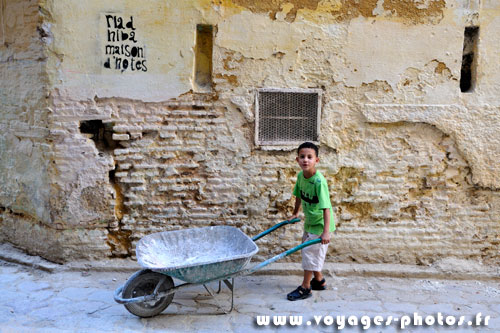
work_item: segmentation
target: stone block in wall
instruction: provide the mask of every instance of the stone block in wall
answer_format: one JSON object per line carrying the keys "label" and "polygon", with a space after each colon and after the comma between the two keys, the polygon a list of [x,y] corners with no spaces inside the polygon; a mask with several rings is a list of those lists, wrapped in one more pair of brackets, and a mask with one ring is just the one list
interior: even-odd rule
{"label": "stone block in wall", "polygon": [[112,137],[113,140],[118,141],[125,141],[130,139],[130,138],[129,134],[113,134]]}

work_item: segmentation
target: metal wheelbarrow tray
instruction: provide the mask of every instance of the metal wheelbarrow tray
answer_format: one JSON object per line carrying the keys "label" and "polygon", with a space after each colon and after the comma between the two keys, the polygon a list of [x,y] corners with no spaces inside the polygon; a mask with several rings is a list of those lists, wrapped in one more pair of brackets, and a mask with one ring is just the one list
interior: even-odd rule
{"label": "metal wheelbarrow tray", "polygon": [[136,246],[136,254],[138,262],[143,268],[150,269],[190,283],[197,283],[209,281],[215,278],[232,274],[242,269],[249,262],[251,258],[258,250],[257,245],[246,235],[238,229],[230,226],[215,226],[211,227],[198,228],[156,233],[143,237]]}
{"label": "metal wheelbarrow tray", "polygon": [[[194,285],[203,285],[210,295],[215,296],[206,284],[213,281],[219,281],[219,288],[216,293],[221,292],[221,281],[231,290],[231,306],[227,313],[233,310],[234,290],[234,277],[250,274],[271,263],[306,247],[321,242],[320,238],[307,241],[250,268],[245,268],[259,247],[253,242],[285,225],[299,222],[299,218],[281,222],[251,239],[237,228],[226,226],[219,226],[188,229],[156,233],[144,237],[137,243],[136,250],[137,259],[143,269],[133,274],[124,285],[116,289],[114,295],[115,301],[124,305],[129,312],[140,317],[151,317],[160,313],[172,302],[175,292]],[[186,282],[175,287],[172,277]]]}

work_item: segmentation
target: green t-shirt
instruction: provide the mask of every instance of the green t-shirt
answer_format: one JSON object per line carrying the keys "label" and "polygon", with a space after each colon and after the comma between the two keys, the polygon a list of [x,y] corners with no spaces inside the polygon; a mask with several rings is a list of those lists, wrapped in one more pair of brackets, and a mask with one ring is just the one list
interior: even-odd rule
{"label": "green t-shirt", "polygon": [[321,235],[324,229],[323,209],[330,208],[330,232],[335,231],[335,224],[333,216],[333,212],[329,194],[328,185],[326,180],[322,174],[318,171],[311,177],[306,179],[303,175],[303,170],[298,174],[296,183],[293,191],[293,195],[301,199],[303,209],[305,216],[304,230],[310,233]]}

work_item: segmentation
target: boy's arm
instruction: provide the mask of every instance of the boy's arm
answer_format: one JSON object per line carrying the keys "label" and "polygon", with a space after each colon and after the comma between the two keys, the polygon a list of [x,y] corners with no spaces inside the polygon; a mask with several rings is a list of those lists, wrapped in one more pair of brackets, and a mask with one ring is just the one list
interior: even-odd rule
{"label": "boy's arm", "polygon": [[321,235],[321,243],[324,244],[328,244],[330,241],[330,231],[329,233],[330,225],[330,218],[331,214],[330,212],[330,208],[325,208],[324,210],[323,208],[324,228],[323,232]]}
{"label": "boy's arm", "polygon": [[287,220],[291,220],[298,217],[299,212],[301,205],[301,199],[299,197],[295,197],[295,205],[292,216]]}

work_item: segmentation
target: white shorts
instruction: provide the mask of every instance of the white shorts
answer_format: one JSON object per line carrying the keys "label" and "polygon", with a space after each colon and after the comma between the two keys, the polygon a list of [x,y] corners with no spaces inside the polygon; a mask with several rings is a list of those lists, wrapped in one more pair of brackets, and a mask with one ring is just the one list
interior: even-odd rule
{"label": "white shorts", "polygon": [[[302,249],[302,269],[309,271],[321,271],[323,266],[329,244],[325,244],[317,243],[318,244],[311,245]],[[304,232],[302,239],[303,243],[309,240],[316,239],[320,237],[320,236],[308,232]]]}

